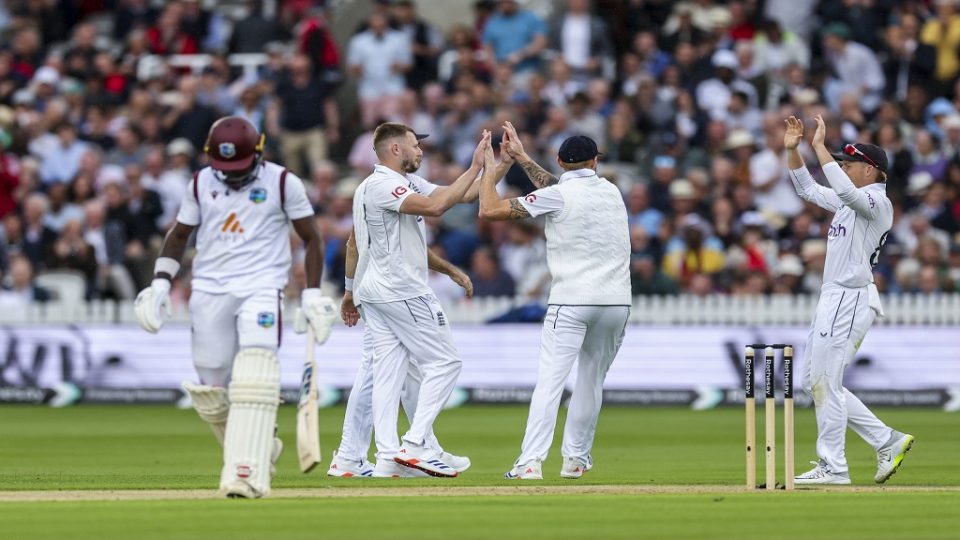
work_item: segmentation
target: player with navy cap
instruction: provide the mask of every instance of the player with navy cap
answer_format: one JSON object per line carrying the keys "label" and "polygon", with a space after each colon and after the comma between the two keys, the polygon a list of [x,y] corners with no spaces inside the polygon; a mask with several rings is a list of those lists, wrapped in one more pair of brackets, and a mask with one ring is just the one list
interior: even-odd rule
{"label": "player with navy cap", "polygon": [[494,167],[492,147],[485,148],[484,167],[480,189],[480,217],[492,220],[520,219],[544,215],[548,266],[552,276],[548,310],[542,327],[537,384],[533,394],[520,456],[505,477],[511,479],[542,479],[542,466],[552,442],[560,402],[565,384],[574,363],[579,357],[577,381],[570,401],[561,451],[563,457],[562,478],[578,478],[593,466],[591,452],[602,399],[602,391],[605,377],[622,343],[631,303],[629,267],[630,249],[627,213],[621,193],[615,185],[597,175],[598,147],[591,138],[579,135],[566,139],[558,150],[557,163],[565,171],[558,179],[532,161],[526,153],[513,126],[507,121],[501,149],[501,160],[515,160],[539,189],[521,198],[502,200],[494,187],[500,176]]}
{"label": "player with navy cap", "polygon": [[823,119],[818,114],[812,144],[830,188],[817,184],[807,170],[798,149],[803,133],[802,121],[792,116],[786,120],[787,127],[784,138],[791,178],[800,197],[835,214],[827,236],[827,251],[820,298],[804,351],[803,386],[814,399],[818,429],[817,450],[819,459],[811,470],[796,477],[795,484],[847,484],[851,482],[845,454],[845,435],[848,425],[877,451],[877,470],[874,481],[881,484],[895,473],[915,437],[889,428],[842,384],[844,369],[852,359],[876,316],[884,316],[872,272],[893,221],[893,206],[886,193],[888,161],[883,149],[868,143],[847,144],[841,153],[831,154],[825,145],[825,127]]}

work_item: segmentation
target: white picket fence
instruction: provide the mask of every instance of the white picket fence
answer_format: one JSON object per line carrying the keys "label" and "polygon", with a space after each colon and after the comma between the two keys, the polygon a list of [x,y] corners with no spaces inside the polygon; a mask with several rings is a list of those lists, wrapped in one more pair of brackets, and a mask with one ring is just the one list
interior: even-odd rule
{"label": "white picket fence", "polygon": [[[737,326],[794,324],[808,324],[814,313],[817,297],[813,295],[786,295],[746,297],[715,295],[704,297],[684,295],[664,297],[634,297],[630,321],[639,324],[704,325],[725,324]],[[98,301],[85,302],[67,301],[57,301],[44,304],[33,304],[24,309],[9,309],[0,311],[0,324],[67,323],[136,323],[132,302]],[[885,325],[960,325],[960,293],[932,295],[885,295],[882,300],[887,317],[875,323]],[[521,301],[510,298],[476,298],[445,306],[450,321],[457,323],[481,323],[522,305]],[[186,307],[181,305],[174,308],[173,321],[186,323],[189,319]],[[293,303],[286,312],[292,314]]]}

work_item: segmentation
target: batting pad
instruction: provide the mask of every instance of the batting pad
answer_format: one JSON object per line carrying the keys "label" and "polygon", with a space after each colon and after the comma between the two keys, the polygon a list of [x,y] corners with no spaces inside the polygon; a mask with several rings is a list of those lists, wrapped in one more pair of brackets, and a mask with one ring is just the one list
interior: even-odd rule
{"label": "batting pad", "polygon": [[226,426],[224,453],[224,465],[221,476],[221,490],[231,493],[241,493],[245,496],[266,496],[270,490],[270,469],[277,409],[280,399],[280,368],[275,352],[259,348],[244,348],[235,356],[232,377],[229,387],[230,408]]}
{"label": "batting pad", "polygon": [[227,392],[225,388],[192,383],[188,381],[183,381],[182,387],[190,396],[194,408],[201,419],[209,424],[220,445],[223,446],[226,426],[230,404],[228,399]]}

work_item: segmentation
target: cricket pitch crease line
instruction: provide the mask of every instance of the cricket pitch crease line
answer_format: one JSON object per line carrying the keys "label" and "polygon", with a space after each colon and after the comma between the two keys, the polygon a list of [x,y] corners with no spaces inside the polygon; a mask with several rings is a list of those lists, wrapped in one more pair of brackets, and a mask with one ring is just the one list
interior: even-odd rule
{"label": "cricket pitch crease line", "polygon": [[[279,488],[272,491],[269,498],[274,499],[378,497],[405,497],[414,496],[437,497],[462,496],[523,496],[546,495],[622,495],[695,494],[714,495],[748,493],[746,488],[739,486],[709,485],[607,485],[551,486],[522,485],[510,486],[475,486],[469,487],[412,485],[405,487],[331,487],[309,488]],[[191,489],[187,490],[72,490],[0,491],[0,502],[134,501],[139,500],[195,500],[224,498],[214,490]],[[960,486],[833,486],[795,489],[799,493],[808,491],[920,493],[929,492],[960,493]],[[768,493],[758,489],[755,493]]]}

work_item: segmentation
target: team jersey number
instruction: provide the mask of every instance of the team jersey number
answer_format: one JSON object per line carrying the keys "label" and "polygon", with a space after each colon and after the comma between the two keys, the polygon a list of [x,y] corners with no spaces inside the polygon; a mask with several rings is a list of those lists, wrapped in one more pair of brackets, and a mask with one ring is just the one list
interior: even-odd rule
{"label": "team jersey number", "polygon": [[888,237],[889,231],[887,231],[880,237],[878,245],[872,254],[870,260],[871,268],[875,267],[878,264],[880,252],[886,241]]}

